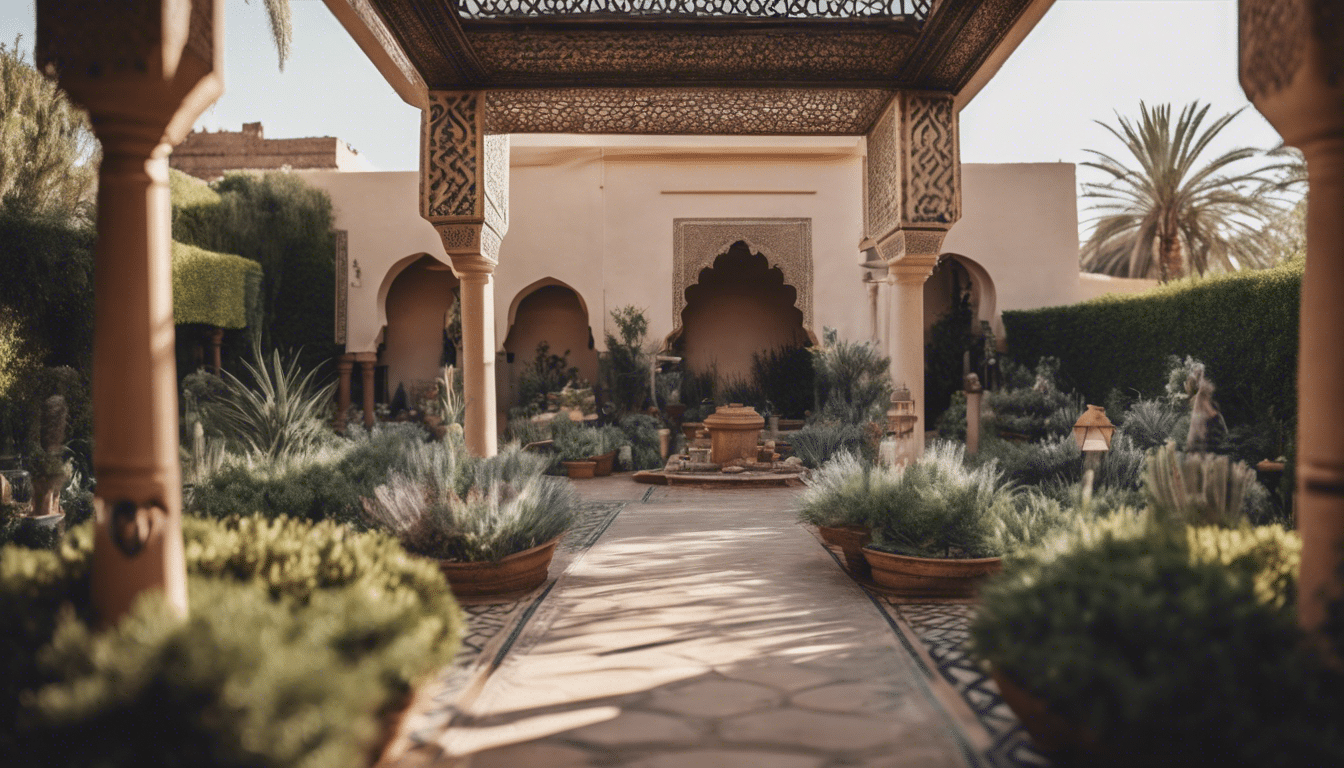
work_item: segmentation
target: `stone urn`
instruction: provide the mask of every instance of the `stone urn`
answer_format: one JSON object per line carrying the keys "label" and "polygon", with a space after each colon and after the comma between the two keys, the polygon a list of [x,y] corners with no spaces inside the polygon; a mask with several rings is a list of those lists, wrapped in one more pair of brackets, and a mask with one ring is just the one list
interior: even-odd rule
{"label": "stone urn", "polygon": [[751,407],[736,403],[718,407],[715,412],[705,419],[704,424],[710,433],[711,445],[711,462],[721,465],[739,459],[750,461],[756,460],[760,433],[765,424],[765,419]]}

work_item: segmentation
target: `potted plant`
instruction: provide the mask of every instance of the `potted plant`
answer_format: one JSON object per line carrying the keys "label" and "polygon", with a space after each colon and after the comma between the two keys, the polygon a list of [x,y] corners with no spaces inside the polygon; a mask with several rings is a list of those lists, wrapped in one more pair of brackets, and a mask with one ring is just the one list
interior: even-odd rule
{"label": "potted plant", "polygon": [[1020,493],[1004,482],[993,461],[973,469],[965,464],[964,445],[936,441],[916,462],[894,473],[896,481],[873,485],[870,518],[874,541],[863,549],[877,585],[900,596],[926,598],[967,598],[973,596],[978,582],[1000,568],[1003,554],[1035,544],[1054,530],[1071,524],[1074,511],[1038,493]]}
{"label": "potted plant", "polygon": [[601,453],[588,457],[595,462],[595,476],[602,477],[612,475],[616,456],[621,447],[629,444],[624,432],[618,427],[609,425],[597,429]]}
{"label": "potted plant", "polygon": [[884,467],[878,467],[864,461],[854,453],[843,451],[804,480],[806,488],[799,498],[798,520],[816,526],[823,541],[841,549],[847,569],[856,576],[867,577],[872,572],[862,550],[871,540],[871,521],[873,501],[881,495],[873,486],[893,482],[895,473]]}
{"label": "potted plant", "polygon": [[395,535],[410,552],[435,559],[458,596],[500,595],[530,590],[545,582],[556,543],[571,523],[579,500],[570,483],[544,475],[549,463],[545,458],[511,447],[488,459],[473,460],[451,444],[435,443],[410,447],[407,474],[393,473],[388,483],[375,488],[373,498],[362,499],[366,518]]}
{"label": "potted plant", "polygon": [[565,419],[557,419],[552,423],[553,433],[553,445],[566,470],[567,475],[572,479],[585,479],[594,477],[598,466],[597,457],[604,452],[602,436],[599,430],[583,427]]}
{"label": "potted plant", "polygon": [[30,456],[28,462],[32,486],[32,502],[30,512],[23,521],[23,527],[33,530],[57,530],[64,519],[60,504],[61,492],[69,478],[69,469],[63,458],[68,420],[68,411],[64,397],[60,395],[52,395],[43,402],[39,422],[40,442]]}
{"label": "potted plant", "polygon": [[1292,765],[1337,764],[1344,753],[1344,737],[1338,728],[1344,705],[1338,694],[1339,673],[1326,670],[1296,626],[1293,607],[1300,543],[1295,534],[1276,526],[1228,528],[1154,524],[1152,514],[1125,510],[1085,525],[1045,547],[1009,559],[1002,573],[983,585],[981,607],[971,625],[972,653],[991,668],[1005,698],[1043,750],[1064,753],[1084,765]]}

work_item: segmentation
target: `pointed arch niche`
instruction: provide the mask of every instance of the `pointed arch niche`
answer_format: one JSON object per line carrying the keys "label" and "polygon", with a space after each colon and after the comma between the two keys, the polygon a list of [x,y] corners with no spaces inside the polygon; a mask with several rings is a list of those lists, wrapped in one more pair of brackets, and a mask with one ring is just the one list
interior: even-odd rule
{"label": "pointed arch niche", "polygon": [[687,369],[700,372],[714,369],[722,382],[751,379],[753,354],[778,347],[808,345],[812,340],[803,323],[804,315],[798,305],[799,290],[789,283],[780,267],[739,238],[699,271],[696,281],[684,290],[685,307],[679,315],[680,329],[674,333],[673,346],[685,360]]}
{"label": "pointed arch niche", "polygon": [[506,374],[500,383],[499,402],[518,405],[519,377],[534,364],[538,342],[546,342],[554,355],[568,355],[568,364],[579,369],[579,377],[591,383],[598,380],[598,359],[590,326],[588,307],[581,294],[569,285],[557,279],[548,277],[533,283],[517,293],[508,310],[508,329],[503,345],[506,354]]}

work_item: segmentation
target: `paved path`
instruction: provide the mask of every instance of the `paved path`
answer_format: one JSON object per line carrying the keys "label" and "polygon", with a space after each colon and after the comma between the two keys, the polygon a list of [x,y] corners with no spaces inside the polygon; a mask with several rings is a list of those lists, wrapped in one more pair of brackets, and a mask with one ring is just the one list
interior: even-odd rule
{"label": "paved path", "polygon": [[791,489],[719,491],[637,486],[625,478],[577,483],[586,499],[630,502],[592,548],[570,566],[523,627],[499,668],[435,741],[443,751],[438,764],[493,768],[624,766],[643,768],[812,768],[977,766],[978,745],[968,745],[943,695],[932,689],[873,602],[845,575],[807,529],[793,523]]}

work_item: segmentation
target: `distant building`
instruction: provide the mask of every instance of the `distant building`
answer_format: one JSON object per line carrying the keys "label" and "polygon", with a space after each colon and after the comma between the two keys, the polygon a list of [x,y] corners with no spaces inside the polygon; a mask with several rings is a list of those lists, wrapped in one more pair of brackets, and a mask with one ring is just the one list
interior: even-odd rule
{"label": "distant building", "polygon": [[216,181],[229,171],[295,169],[349,171],[373,171],[372,165],[355,150],[337,137],[319,137],[268,139],[264,138],[262,122],[244,123],[241,131],[194,131],[170,154],[170,167],[207,181]]}

